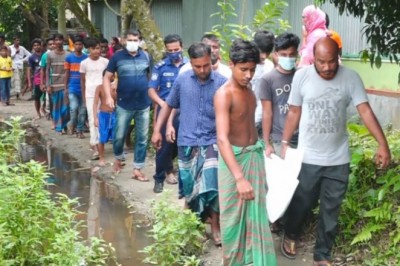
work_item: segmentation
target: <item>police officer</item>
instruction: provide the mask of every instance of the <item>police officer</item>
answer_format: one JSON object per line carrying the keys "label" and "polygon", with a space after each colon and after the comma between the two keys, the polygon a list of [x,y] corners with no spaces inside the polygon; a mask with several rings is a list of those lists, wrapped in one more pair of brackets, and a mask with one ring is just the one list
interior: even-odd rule
{"label": "police officer", "polygon": [[[178,75],[180,69],[184,64],[188,62],[188,59],[183,57],[182,52],[182,40],[180,36],[176,34],[169,34],[164,39],[164,43],[166,51],[166,57],[154,66],[151,79],[149,83],[149,88],[148,93],[150,97],[155,105],[154,112],[154,123],[156,120],[159,112],[165,104],[165,100],[169,93],[174,81]],[[173,160],[177,154],[177,147],[176,142],[173,143],[167,142],[164,136],[161,148],[156,152],[156,172],[154,176],[155,182],[153,190],[155,193],[159,193],[163,191],[164,180],[169,184],[176,184],[177,182],[173,170]],[[177,113],[174,117],[173,124],[176,133],[178,132],[179,122],[179,116]],[[166,128],[166,124],[162,129],[161,133],[165,136]]]}

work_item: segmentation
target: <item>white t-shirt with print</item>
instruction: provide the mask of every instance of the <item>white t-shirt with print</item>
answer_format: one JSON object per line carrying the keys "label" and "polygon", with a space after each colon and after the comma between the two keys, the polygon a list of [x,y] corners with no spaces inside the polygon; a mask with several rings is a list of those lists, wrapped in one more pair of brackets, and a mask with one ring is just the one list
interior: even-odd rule
{"label": "white t-shirt with print", "polygon": [[100,59],[94,60],[89,57],[87,58],[81,62],[80,67],[80,73],[85,73],[85,87],[86,89],[85,94],[85,98],[94,98],[96,89],[97,86],[102,84],[103,82],[103,72],[106,68],[108,64],[109,60],[105,58],[101,57],[98,58]]}

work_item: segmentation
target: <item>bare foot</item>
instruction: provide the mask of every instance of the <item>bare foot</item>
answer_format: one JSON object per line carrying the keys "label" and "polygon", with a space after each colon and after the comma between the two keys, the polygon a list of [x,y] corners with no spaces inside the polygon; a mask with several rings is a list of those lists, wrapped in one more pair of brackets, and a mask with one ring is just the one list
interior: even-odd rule
{"label": "bare foot", "polygon": [[119,174],[121,172],[122,168],[121,161],[119,160],[115,160],[113,167],[113,173],[115,174]]}
{"label": "bare foot", "polygon": [[106,161],[104,159],[100,158],[99,161],[98,165],[101,166],[105,166],[106,165]]}

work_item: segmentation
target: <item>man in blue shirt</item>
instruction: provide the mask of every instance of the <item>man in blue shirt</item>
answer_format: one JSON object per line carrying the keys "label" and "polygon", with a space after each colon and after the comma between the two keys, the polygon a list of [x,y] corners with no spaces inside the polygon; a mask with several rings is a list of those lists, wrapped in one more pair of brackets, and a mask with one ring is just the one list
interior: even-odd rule
{"label": "man in blue shirt", "polygon": [[[155,148],[160,149],[162,144],[161,129],[171,112],[172,108],[180,108],[180,123],[177,143],[178,147],[179,174],[182,182],[182,193],[189,208],[198,214],[203,221],[210,217],[214,241],[216,245],[220,245],[219,211],[218,196],[217,166],[218,152],[216,142],[216,129],[213,99],[216,90],[228,80],[220,74],[211,70],[211,47],[203,43],[196,43],[190,46],[188,52],[192,69],[180,74],[176,79],[157,120],[153,133],[152,142]],[[167,128],[167,140],[174,141],[176,136],[170,136]]]}
{"label": "man in blue shirt", "polygon": [[[188,59],[182,56],[182,40],[180,36],[176,34],[169,34],[164,39],[164,43],[166,51],[166,58],[160,61],[153,69],[151,79],[149,83],[149,89],[148,93],[154,104],[154,121],[156,121],[161,107],[165,105],[165,100],[169,93],[181,67],[188,62]],[[163,191],[163,185],[165,180],[168,184],[176,184],[177,182],[173,172],[173,160],[177,154],[177,147],[176,143],[168,143],[164,137],[163,142],[160,149],[156,152],[156,172],[154,176],[155,182],[153,190],[155,193],[159,193]],[[175,132],[178,130],[179,124],[179,115],[175,115],[172,122]],[[165,135],[166,127],[165,124],[161,129],[162,135]]]}
{"label": "man in blue shirt", "polygon": [[144,182],[150,181],[141,171],[145,164],[145,160],[147,151],[149,120],[150,106],[151,102],[148,96],[148,82],[152,65],[151,58],[146,52],[139,48],[140,35],[138,31],[133,30],[126,33],[126,48],[113,56],[109,62],[103,80],[104,90],[107,98],[106,102],[110,107],[114,107],[114,103],[111,95],[111,81],[115,72],[118,77],[116,111],[116,119],[115,136],[113,140],[113,150],[115,158],[114,169],[114,173],[119,173],[122,168],[121,162],[123,158],[123,150],[124,140],[131,120],[135,119],[135,139],[133,169],[132,178]]}

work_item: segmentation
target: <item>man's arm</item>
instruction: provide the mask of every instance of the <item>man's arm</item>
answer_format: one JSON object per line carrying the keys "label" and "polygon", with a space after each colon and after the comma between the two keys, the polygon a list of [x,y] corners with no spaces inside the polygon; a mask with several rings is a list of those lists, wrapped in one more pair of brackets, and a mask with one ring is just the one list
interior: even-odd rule
{"label": "man's arm", "polygon": [[32,62],[28,61],[29,64],[28,65],[26,74],[27,76],[28,90],[31,90],[32,88],[32,68],[31,63]]}
{"label": "man's arm", "polygon": [[148,90],[148,94],[151,100],[157,105],[161,107],[165,104],[165,101],[161,98],[159,96],[157,92],[156,88],[149,88]]}
{"label": "man's arm", "polygon": [[250,200],[254,199],[254,195],[252,186],[244,176],[243,172],[235,157],[228,137],[230,129],[230,120],[229,116],[230,104],[232,100],[230,94],[225,91],[224,87],[221,87],[216,93],[214,97],[214,104],[216,119],[217,137],[217,141],[219,152],[236,181],[237,189],[241,199],[246,200]]}
{"label": "man's arm", "polygon": [[80,74],[80,78],[81,92],[83,102],[86,103],[86,97],[85,99],[86,91],[86,74],[81,72]]}
{"label": "man's arm", "polygon": [[114,100],[112,99],[111,92],[111,80],[113,76],[113,73],[107,70],[103,78],[103,83],[104,91],[106,99],[106,103],[110,108],[114,109]]}
{"label": "man's arm", "polygon": [[166,129],[166,138],[167,142],[172,143],[174,143],[176,139],[176,134],[174,126],[174,121],[177,111],[177,109],[173,108],[168,118]]}
{"label": "man's arm", "polygon": [[94,123],[97,128],[98,126],[98,114],[97,116],[98,110],[98,106],[100,94],[100,92],[103,88],[102,89],[102,85],[100,85],[96,87],[94,99],[93,104],[93,109]]}
{"label": "man's arm", "polygon": [[164,107],[162,107],[159,113],[158,118],[156,122],[154,127],[152,136],[151,141],[153,145],[157,150],[161,148],[162,138],[162,136],[160,132],[163,125],[164,125],[168,118],[170,114],[172,109],[169,105],[165,104]]}
{"label": "man's arm", "polygon": [[270,157],[270,154],[275,152],[272,145],[270,143],[270,133],[272,129],[273,115],[272,106],[272,102],[269,100],[261,100],[262,108],[263,112],[262,115],[262,121],[263,137],[266,147],[266,148],[265,152],[266,156]]}
{"label": "man's arm", "polygon": [[371,134],[376,140],[378,143],[378,148],[376,153],[375,160],[376,165],[380,168],[384,168],[390,164],[391,156],[387,141],[382,129],[375,116],[368,102],[365,102],[357,105],[357,109],[365,125]]}
{"label": "man's arm", "polygon": [[47,57],[46,70],[46,85],[47,91],[50,95],[52,92],[52,91],[50,79],[50,74],[51,62],[51,58],[48,53]]}
{"label": "man's arm", "polygon": [[282,136],[282,143],[281,158],[285,158],[286,151],[288,147],[293,135],[295,131],[298,127],[302,111],[302,110],[301,106],[299,106],[289,105],[289,110],[287,114],[284,130]]}

